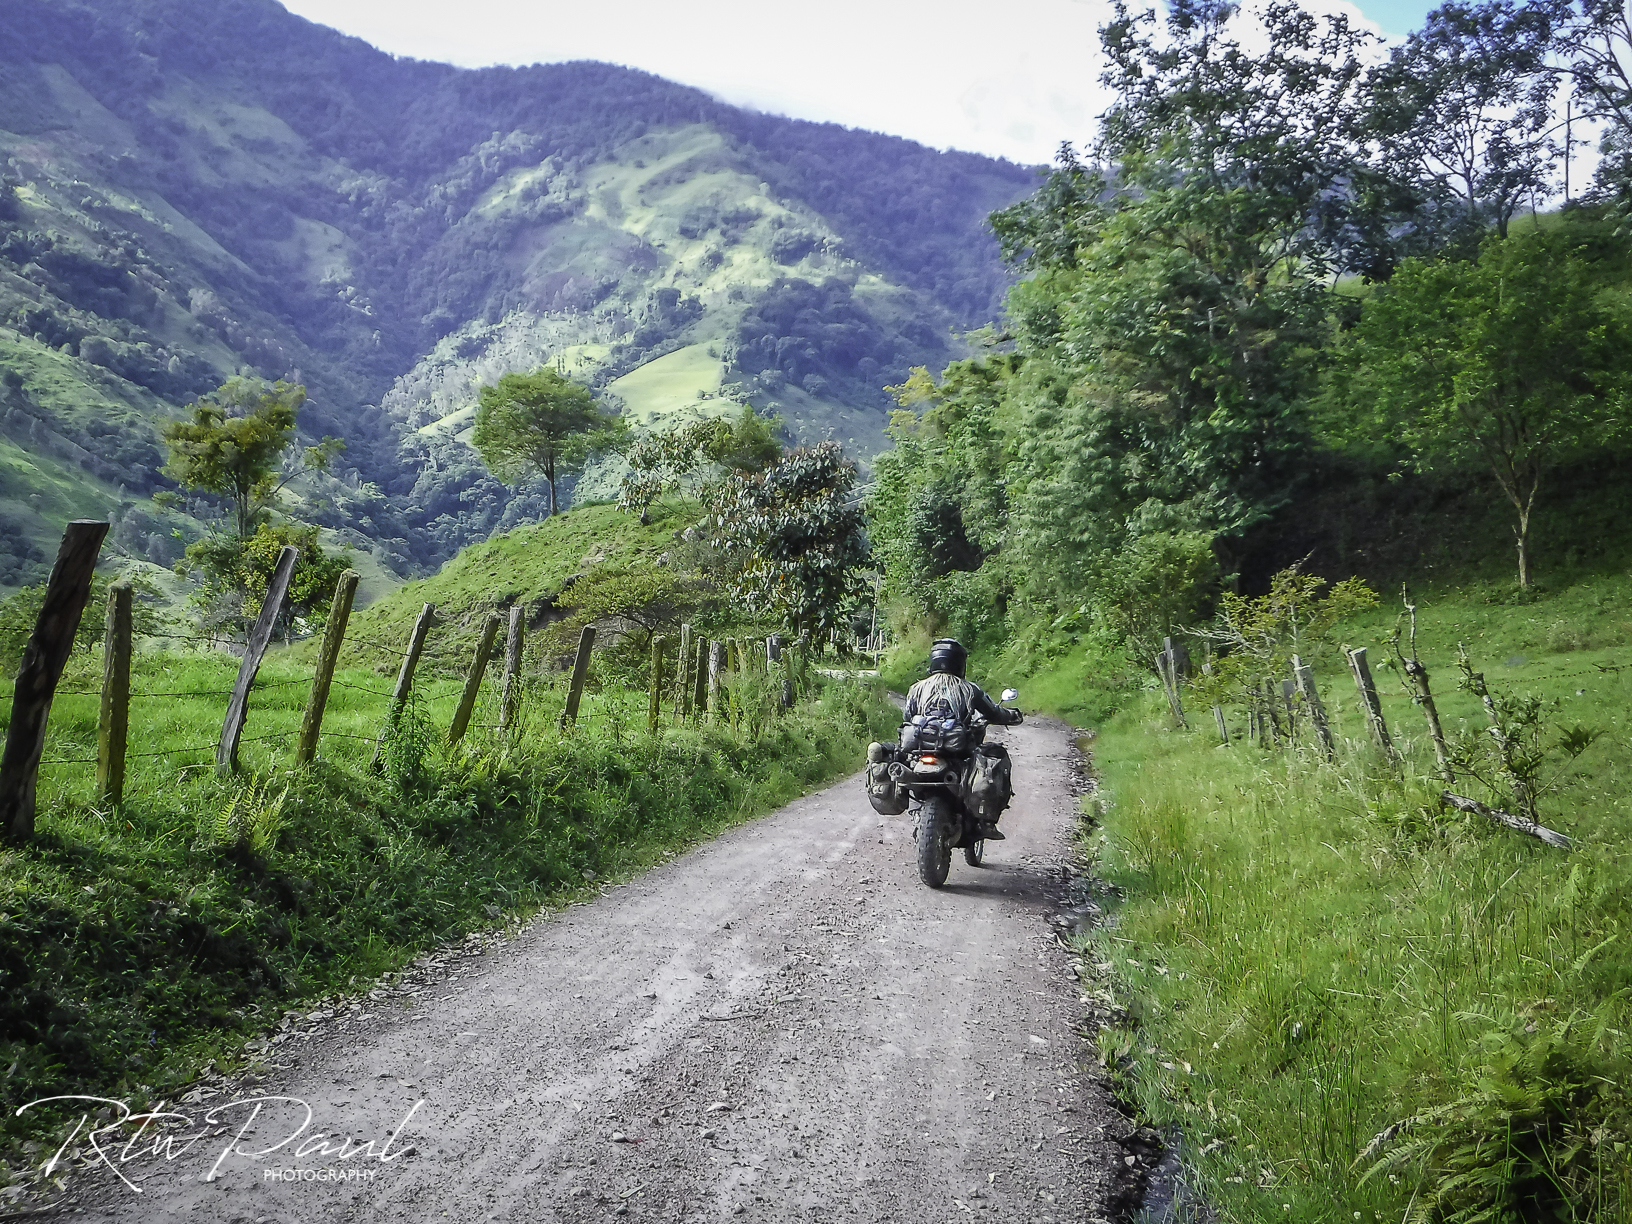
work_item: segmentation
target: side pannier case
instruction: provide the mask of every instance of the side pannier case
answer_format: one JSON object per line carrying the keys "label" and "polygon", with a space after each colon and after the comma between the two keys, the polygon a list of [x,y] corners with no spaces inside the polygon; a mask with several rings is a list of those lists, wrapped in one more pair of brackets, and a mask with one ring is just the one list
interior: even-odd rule
{"label": "side pannier case", "polygon": [[891,774],[894,754],[889,746],[876,742],[869,745],[865,784],[870,804],[877,813],[884,815],[898,815],[904,812],[908,805],[908,795]]}

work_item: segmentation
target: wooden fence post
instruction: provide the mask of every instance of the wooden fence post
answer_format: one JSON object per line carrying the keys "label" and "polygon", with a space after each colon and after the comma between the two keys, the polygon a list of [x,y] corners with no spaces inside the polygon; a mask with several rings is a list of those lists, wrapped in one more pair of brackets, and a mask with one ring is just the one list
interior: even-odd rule
{"label": "wooden fence post", "polygon": [[0,765],[0,829],[15,840],[26,840],[34,833],[36,786],[47,723],[55,689],[68,658],[90,591],[91,580],[101,543],[110,524],[80,519],[67,525],[48,583],[43,605],[24,651],[15,681],[11,720]]}
{"label": "wooden fence post", "polygon": [[[1222,744],[1230,744],[1230,739],[1224,712],[1221,704],[1215,701],[1212,707]],[[1208,662],[1202,665],[1203,674],[1210,677],[1213,673],[1212,663]]]}
{"label": "wooden fence post", "polygon": [[1402,659],[1404,670],[1416,691],[1414,699],[1424,712],[1435,751],[1438,771],[1445,782],[1454,783],[1456,779],[1450,760],[1443,732],[1430,686],[1428,671],[1418,658]]}
{"label": "wooden fence post", "polygon": [[1273,682],[1267,677],[1261,680],[1259,692],[1262,705],[1261,719],[1266,722],[1275,747],[1279,748],[1282,744],[1282,729],[1276,706]]}
{"label": "wooden fence post", "polygon": [[584,626],[581,632],[565,706],[558,725],[563,729],[575,724],[596,632],[593,624]]}
{"label": "wooden fence post", "polygon": [[316,757],[325,710],[360,576],[355,570],[347,569],[339,576],[325,627],[313,680],[294,755],[294,763],[297,767],[309,764]]}
{"label": "wooden fence post", "polygon": [[1397,760],[1397,755],[1384,720],[1379,698],[1367,662],[1367,649],[1362,647],[1345,650],[1366,715],[1372,738],[1377,745],[1391,761]]}
{"label": "wooden fence post", "polygon": [[680,637],[676,670],[676,690],[674,708],[675,721],[682,722],[689,715],[692,704],[692,687],[690,683],[692,660],[692,627],[688,624],[681,624]]}
{"label": "wooden fence post", "polygon": [[708,658],[710,645],[709,640],[700,636],[696,639],[695,662],[693,681],[692,713],[700,722],[706,714],[708,697]]}
{"label": "wooden fence post", "polygon": [[523,642],[523,607],[518,604],[510,608],[506,640],[505,663],[501,686],[501,696],[499,725],[501,730],[508,730],[515,720]]}
{"label": "wooden fence post", "polygon": [[767,674],[780,677],[780,704],[783,709],[790,708],[793,704],[792,677],[785,650],[783,636],[778,632],[767,637]]}
{"label": "wooden fence post", "polygon": [[1310,667],[1295,654],[1290,659],[1299,692],[1305,702],[1328,761],[1335,758],[1335,745],[1326,714]]}
{"label": "wooden fence post", "polygon": [[457,743],[466,732],[487,667],[502,619],[497,613],[490,613],[485,619],[448,735],[449,744]]}
{"label": "wooden fence post", "polygon": [[425,603],[412,629],[407,651],[403,659],[388,708],[386,722],[379,736],[371,762],[371,769],[378,769],[382,765],[387,743],[397,728],[403,710],[411,696],[414,675],[428,633],[436,618],[435,604]]}
{"label": "wooden fence post", "polygon": [[285,545],[281,551],[257,621],[246,641],[245,651],[229,701],[216,754],[216,772],[224,776],[238,768],[238,749],[248,712],[247,705],[250,690],[280,614],[298,557],[295,546]]}
{"label": "wooden fence post", "polygon": [[664,649],[667,639],[665,635],[654,635],[651,642],[651,674],[649,690],[648,734],[656,735],[660,711],[660,701],[662,674],[662,664]]}
{"label": "wooden fence post", "polygon": [[115,582],[108,587],[104,642],[104,669],[98,725],[97,791],[101,804],[114,805],[122,803],[129,722],[129,686],[132,643],[132,585],[128,577]]}
{"label": "wooden fence post", "polygon": [[1180,671],[1178,654],[1172,639],[1164,637],[1164,649],[1156,658],[1157,669],[1170,707],[1171,714],[1181,727],[1188,729],[1188,725],[1183,712],[1179,688],[1179,679]]}
{"label": "wooden fence post", "polygon": [[711,721],[718,721],[721,714],[723,676],[726,666],[726,644],[720,641],[710,641],[707,662],[707,711]]}

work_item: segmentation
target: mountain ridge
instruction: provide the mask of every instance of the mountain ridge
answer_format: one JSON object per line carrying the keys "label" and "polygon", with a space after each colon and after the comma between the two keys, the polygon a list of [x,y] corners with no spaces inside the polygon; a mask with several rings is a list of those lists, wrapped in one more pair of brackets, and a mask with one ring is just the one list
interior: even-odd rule
{"label": "mountain ridge", "polygon": [[[425,431],[468,405],[475,380],[557,358],[599,390],[678,352],[695,376],[635,379],[658,396],[628,406],[651,424],[672,412],[735,412],[744,401],[786,417],[797,439],[837,436],[862,455],[878,446],[889,402],[880,389],[917,364],[937,365],[958,351],[957,332],[993,319],[1009,282],[984,218],[1034,186],[1035,170],[891,137],[742,110],[645,72],[590,62],[474,70],[394,57],[260,0],[142,0],[122,6],[78,0],[13,0],[0,65],[0,440],[22,452],[0,470],[0,518],[39,550],[53,515],[30,503],[51,473],[24,474],[25,459],[53,457],[104,489],[109,514],[141,520],[116,536],[159,565],[174,558],[173,531],[197,532],[196,519],[164,515],[143,500],[163,482],[155,424],[232,373],[299,377],[311,392],[302,432],[345,436],[349,447],[335,478],[305,481],[308,515],[400,574],[424,572],[465,544],[539,515],[536,493],[498,487],[459,439],[458,421]],[[0,586],[39,569],[38,557],[0,557]]]}

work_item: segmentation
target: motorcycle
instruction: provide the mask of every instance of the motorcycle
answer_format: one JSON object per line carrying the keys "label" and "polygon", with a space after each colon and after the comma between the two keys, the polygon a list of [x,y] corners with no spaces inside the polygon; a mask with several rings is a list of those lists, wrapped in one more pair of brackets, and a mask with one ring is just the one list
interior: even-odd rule
{"label": "motorcycle", "polygon": [[[916,802],[914,835],[920,879],[931,888],[941,888],[948,877],[953,850],[962,849],[967,865],[978,868],[984,860],[985,844],[980,825],[995,820],[1010,797],[1007,753],[986,751],[973,734],[950,719],[940,722],[922,716],[902,726],[897,746],[870,744],[867,787],[873,807],[882,814],[899,814]],[[1019,695],[1013,688],[1003,690],[1000,702],[1013,702]]]}

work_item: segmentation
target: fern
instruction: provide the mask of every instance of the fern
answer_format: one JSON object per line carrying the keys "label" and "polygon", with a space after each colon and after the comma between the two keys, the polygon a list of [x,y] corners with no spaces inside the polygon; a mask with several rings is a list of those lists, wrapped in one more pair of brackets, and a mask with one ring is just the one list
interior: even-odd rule
{"label": "fern", "polygon": [[1601,1023],[1583,1040],[1578,1015],[1560,1024],[1538,1029],[1532,1024],[1486,1038],[1486,1060],[1473,1091],[1460,1099],[1392,1125],[1369,1144],[1357,1164],[1382,1151],[1360,1182],[1392,1170],[1416,1167],[1421,1180],[1409,1219],[1412,1224],[1483,1224],[1487,1222],[1577,1222],[1625,1219],[1632,1203],[1627,1201],[1625,1175],[1632,1110],[1623,1081],[1603,1069],[1595,1052],[1605,1030]]}
{"label": "fern", "polygon": [[235,789],[224,806],[216,813],[211,830],[214,842],[219,845],[240,846],[257,853],[263,853],[274,845],[283,823],[283,809],[288,793],[287,785],[274,796],[272,792],[273,778],[252,779],[245,785]]}

